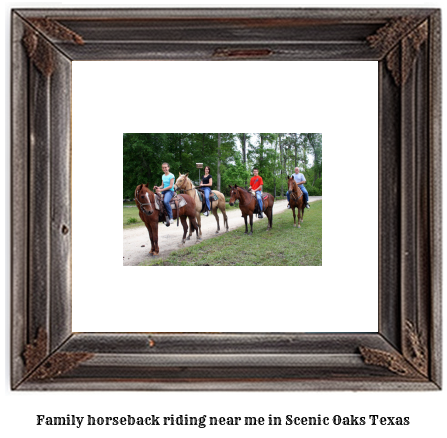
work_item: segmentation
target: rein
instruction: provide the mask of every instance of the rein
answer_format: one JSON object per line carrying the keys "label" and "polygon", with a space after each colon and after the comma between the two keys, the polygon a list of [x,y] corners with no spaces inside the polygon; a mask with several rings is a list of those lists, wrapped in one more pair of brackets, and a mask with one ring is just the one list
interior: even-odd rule
{"label": "rein", "polygon": [[[181,187],[178,187],[177,185],[177,190],[178,190],[182,193],[184,192],[196,190],[191,181],[187,176],[184,180]],[[191,182],[192,189],[185,189],[184,188],[186,185],[187,181]],[[194,194],[194,198],[196,195],[197,194]]]}
{"label": "rein", "polygon": [[293,189],[291,194],[292,194],[295,201],[296,201],[297,203],[300,198],[300,196],[298,194],[298,184],[295,183],[297,182],[292,182]]}
{"label": "rein", "polygon": [[[247,203],[242,204],[241,201],[241,199],[246,200],[243,196],[239,191],[240,187],[237,187],[236,190],[239,195],[240,195],[239,202],[239,206],[245,206],[250,204],[252,200],[250,199],[251,200]],[[248,191],[247,194],[249,194]],[[242,188],[241,190],[243,190]]]}

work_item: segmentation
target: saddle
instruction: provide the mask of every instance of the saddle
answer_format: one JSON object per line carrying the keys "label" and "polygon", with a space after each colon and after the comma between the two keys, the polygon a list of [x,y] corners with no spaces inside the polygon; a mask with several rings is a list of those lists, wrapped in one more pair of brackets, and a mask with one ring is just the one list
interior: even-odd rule
{"label": "saddle", "polygon": [[[159,222],[165,222],[165,216],[168,221],[168,218],[163,201],[164,195],[156,193],[154,198],[155,200],[155,207],[159,212]],[[186,200],[180,195],[174,192],[174,194],[170,201],[170,205],[172,210],[176,210],[178,205],[178,209],[179,209],[187,204]],[[177,216],[177,227],[179,224],[179,213]]]}
{"label": "saddle", "polygon": [[[199,199],[202,203],[202,207],[201,212],[202,213],[209,211],[207,206],[206,203],[206,198],[203,189],[197,188],[196,187],[196,192]],[[210,196],[209,196],[211,211],[212,209],[212,202],[214,201],[218,201],[218,198],[216,194],[211,191]]]}
{"label": "saddle", "polygon": [[[260,210],[259,205],[257,201],[256,192],[252,190],[249,190],[249,191],[256,201],[255,204],[254,214],[259,214],[260,212]],[[268,193],[264,192],[262,195],[264,211],[265,211],[265,202],[268,198]]]}
{"label": "saddle", "polygon": [[[174,194],[170,201],[170,205],[173,210],[178,208],[177,207],[177,202],[175,201],[179,201],[178,202],[179,209],[187,204],[186,200],[180,195],[177,195],[175,192]],[[162,194],[156,194],[155,199],[155,208],[158,210],[164,210],[164,205],[163,201],[164,195]]]}

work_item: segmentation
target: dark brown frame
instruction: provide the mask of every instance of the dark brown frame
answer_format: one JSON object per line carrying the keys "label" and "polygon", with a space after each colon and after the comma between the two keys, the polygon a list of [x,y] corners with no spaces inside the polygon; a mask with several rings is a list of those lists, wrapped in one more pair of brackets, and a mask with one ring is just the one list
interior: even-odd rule
{"label": "dark brown frame", "polygon": [[[201,390],[425,390],[441,388],[441,36],[440,9],[246,9],[30,10],[12,11],[12,360],[11,387],[24,390],[52,389]],[[71,60],[110,60],[149,59],[229,61],[233,59],[277,61],[286,60],[378,60],[379,90],[379,333],[317,333],[218,333],[71,333]]]}

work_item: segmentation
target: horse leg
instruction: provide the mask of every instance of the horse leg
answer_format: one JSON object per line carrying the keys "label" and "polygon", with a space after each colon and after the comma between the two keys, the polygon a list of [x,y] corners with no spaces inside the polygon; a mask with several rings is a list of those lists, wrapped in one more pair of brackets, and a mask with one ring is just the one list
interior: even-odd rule
{"label": "horse leg", "polygon": [[253,213],[251,213],[250,216],[250,231],[249,235],[252,235],[253,233]]}
{"label": "horse leg", "polygon": [[217,204],[214,209],[212,211],[213,214],[216,219],[217,225],[216,235],[218,232],[219,234],[220,229],[219,218],[217,211]]}
{"label": "horse leg", "polygon": [[151,226],[152,235],[154,248],[154,254],[155,256],[159,255],[158,236],[158,221],[154,221],[154,222],[150,224]]}
{"label": "horse leg", "polygon": [[[186,221],[186,216],[182,215],[180,218],[182,224],[183,230],[182,244],[184,244],[186,241],[186,235],[188,230],[187,219]],[[190,221],[190,225],[192,228],[191,219]]]}
{"label": "horse leg", "polygon": [[227,233],[229,229],[228,220],[228,219],[225,208],[225,203],[223,203],[223,208],[219,207],[223,215],[224,221],[224,225],[226,228]]}
{"label": "horse leg", "polygon": [[292,226],[296,227],[296,218],[295,209],[295,205],[293,203],[292,209],[293,213],[294,225]]}
{"label": "horse leg", "polygon": [[186,240],[190,240],[191,235],[192,233],[192,229],[190,217],[189,219],[188,217],[189,223],[190,228],[189,233],[186,239]]}
{"label": "horse leg", "polygon": [[299,205],[297,209],[298,211],[297,227],[297,228],[301,228],[301,209]]}
{"label": "horse leg", "polygon": [[247,216],[248,215],[244,214],[245,227],[246,229],[244,234],[248,234],[248,229]]}
{"label": "horse leg", "polygon": [[198,232],[200,236],[202,235],[201,226],[201,216],[200,211],[198,212],[196,212],[196,220]]}
{"label": "horse leg", "polygon": [[269,206],[269,208],[267,208],[265,212],[267,216],[268,220],[268,222],[267,231],[271,229],[272,221],[272,210]]}
{"label": "horse leg", "polygon": [[199,241],[201,240],[201,235],[199,235],[199,227],[194,217],[192,217],[191,225],[194,226],[196,233],[196,240]]}
{"label": "horse leg", "polygon": [[151,226],[152,225],[148,224],[147,227],[151,244],[151,249],[149,253],[151,255],[153,255],[155,249],[154,244],[153,236]]}

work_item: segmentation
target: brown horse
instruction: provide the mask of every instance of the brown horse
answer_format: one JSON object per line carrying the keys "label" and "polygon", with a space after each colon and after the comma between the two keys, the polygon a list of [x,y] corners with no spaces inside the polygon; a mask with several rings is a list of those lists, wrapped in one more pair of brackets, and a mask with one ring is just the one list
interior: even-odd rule
{"label": "brown horse", "polygon": [[[287,176],[288,184],[288,190],[290,194],[290,206],[293,212],[294,223],[294,227],[301,228],[300,222],[303,222],[304,211],[305,209],[304,198],[303,193],[296,182],[293,176]],[[295,208],[299,209],[298,210],[298,224],[296,221]]]}
{"label": "brown horse", "polygon": [[[174,186],[174,190],[178,190],[185,192],[195,200],[196,210],[196,218],[199,228],[199,234],[202,235],[201,228],[201,218],[200,214],[202,209],[202,202],[199,198],[196,192],[196,189],[192,182],[188,177],[189,174],[182,174],[180,173]],[[218,197],[218,201],[212,201],[212,212],[217,222],[217,226],[216,235],[220,230],[219,217],[217,211],[218,207],[223,214],[224,222],[225,227],[227,232],[229,228],[225,205],[225,196],[220,192],[216,190],[212,190],[210,194],[214,193]],[[192,229],[191,228],[187,239],[188,241],[192,233]]]}
{"label": "brown horse", "polygon": [[[253,235],[253,215],[257,201],[255,196],[245,189],[236,185],[233,188],[230,184],[230,198],[229,202],[230,206],[233,206],[236,200],[239,200],[239,207],[244,218],[246,231],[245,234]],[[273,214],[272,210],[274,202],[274,196],[265,192],[262,194],[264,211],[268,219],[267,231],[272,228],[272,222]],[[247,216],[250,218],[250,233],[248,233]]]}
{"label": "brown horse", "polygon": [[[151,243],[151,248],[150,255],[159,255],[158,236],[158,225],[159,221],[163,221],[160,211],[155,209],[155,194],[149,188],[147,184],[140,184],[135,191],[135,202],[139,210],[140,219],[144,222],[148,230]],[[179,216],[182,224],[184,233],[183,234],[182,243],[185,243],[188,229],[186,218],[189,217],[191,226],[196,230],[197,241],[201,239],[198,235],[198,226],[195,217],[195,205],[193,199],[187,195],[182,195],[187,204],[179,209],[172,209],[174,220]]]}

